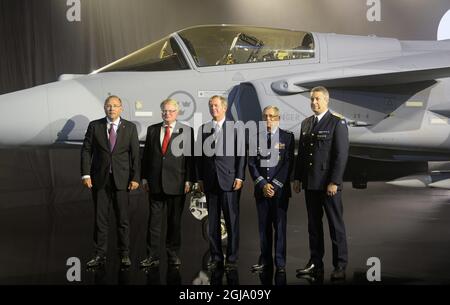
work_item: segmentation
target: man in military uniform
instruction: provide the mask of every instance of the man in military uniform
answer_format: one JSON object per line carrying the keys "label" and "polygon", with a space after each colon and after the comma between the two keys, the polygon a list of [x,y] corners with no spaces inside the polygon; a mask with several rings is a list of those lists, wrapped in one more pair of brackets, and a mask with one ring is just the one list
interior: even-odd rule
{"label": "man in military uniform", "polygon": [[[279,109],[274,106],[267,106],[263,112],[263,118],[266,123],[266,129],[259,132],[258,136],[252,139],[257,142],[256,148],[258,148],[256,156],[250,156],[248,161],[250,173],[255,183],[254,194],[256,201],[259,227],[260,247],[261,252],[258,263],[252,266],[252,271],[257,272],[272,268],[274,263],[278,273],[285,273],[286,259],[286,229],[288,202],[291,195],[290,176],[293,167],[294,157],[294,135],[290,132],[283,130],[278,127],[280,118]],[[272,254],[273,242],[274,236],[275,256],[274,260]]]}
{"label": "man in military uniform", "polygon": [[307,208],[310,251],[310,260],[304,268],[297,270],[297,276],[312,275],[323,275],[324,240],[322,219],[324,209],[327,217],[332,244],[333,263],[334,269],[331,275],[331,279],[344,279],[347,262],[347,245],[345,227],[343,220],[343,206],[341,200],[341,194],[344,172],[348,156],[349,142],[346,122],[328,111],[329,95],[328,90],[322,86],[311,89],[311,107],[314,115],[302,121],[294,179],[294,191],[299,193],[302,185],[305,192],[305,196]]}

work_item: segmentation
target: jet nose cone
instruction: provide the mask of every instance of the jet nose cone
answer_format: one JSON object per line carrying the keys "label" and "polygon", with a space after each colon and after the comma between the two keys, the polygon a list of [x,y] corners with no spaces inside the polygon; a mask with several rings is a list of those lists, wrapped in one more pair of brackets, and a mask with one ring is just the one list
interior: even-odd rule
{"label": "jet nose cone", "polygon": [[450,189],[450,179],[445,179],[429,184],[430,187],[445,189]]}
{"label": "jet nose cone", "polygon": [[48,125],[49,126],[47,96],[47,91],[45,86],[38,87],[7,94],[0,96],[0,112],[2,115],[0,122],[0,146],[30,145],[37,144],[45,144],[49,141],[50,135]]}

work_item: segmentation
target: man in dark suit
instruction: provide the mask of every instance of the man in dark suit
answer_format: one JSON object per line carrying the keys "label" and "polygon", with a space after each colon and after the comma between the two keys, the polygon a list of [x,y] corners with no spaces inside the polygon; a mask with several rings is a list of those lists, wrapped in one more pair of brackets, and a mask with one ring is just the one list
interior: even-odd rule
{"label": "man in dark suit", "polygon": [[[275,264],[277,273],[285,273],[286,261],[286,230],[288,203],[291,196],[290,175],[294,162],[294,151],[295,145],[293,133],[281,129],[278,127],[280,118],[279,109],[274,106],[267,106],[263,111],[263,120],[267,122],[265,130],[260,131],[257,136],[250,139],[258,144],[250,147],[257,147],[256,156],[250,154],[248,162],[250,174],[255,182],[254,193],[257,207],[260,243],[260,255],[258,263],[252,266],[252,271],[259,272],[273,267],[273,261]],[[273,259],[272,250],[275,246],[275,259]]]}
{"label": "man in dark suit", "polygon": [[348,157],[349,143],[346,121],[328,112],[329,94],[325,87],[316,87],[311,90],[311,107],[314,115],[306,119],[302,122],[295,173],[294,189],[298,194],[303,184],[308,214],[308,224],[310,251],[310,260],[304,268],[297,270],[297,275],[323,275],[324,240],[322,219],[324,209],[327,216],[332,244],[333,263],[334,269],[331,275],[331,279],[345,279],[345,269],[347,265],[348,255],[345,227],[343,219],[343,208],[341,196],[343,177]]}
{"label": "man in dark suit", "polygon": [[122,110],[122,103],[120,98],[116,96],[109,96],[104,103],[105,118],[90,122],[85,137],[81,151],[81,172],[83,185],[92,190],[93,199],[95,206],[95,222],[94,235],[95,257],[87,263],[87,267],[97,267],[105,263],[107,250],[109,211],[112,204],[117,220],[119,253],[122,266],[129,267],[131,263],[129,256],[129,221],[128,216],[129,192],[138,188],[140,177],[139,143],[137,130],[135,124],[120,117]]}
{"label": "man in dark suit", "polygon": [[236,129],[233,122],[226,120],[227,103],[226,99],[220,96],[212,96],[209,101],[209,109],[213,120],[201,126],[198,134],[196,152],[198,151],[198,146],[201,146],[201,152],[196,163],[197,167],[197,176],[200,190],[205,192],[208,205],[208,211],[210,250],[211,258],[207,268],[212,270],[222,267],[224,259],[221,240],[221,212],[223,212],[228,236],[225,267],[227,271],[235,270],[237,266],[239,241],[239,206],[240,190],[244,180],[246,160],[245,153],[245,135],[239,135]]}
{"label": "man in dark suit", "polygon": [[141,177],[143,178],[143,187],[149,194],[149,218],[147,236],[147,258],[140,263],[141,267],[155,267],[159,265],[161,253],[160,249],[162,220],[165,209],[167,221],[166,249],[168,258],[168,264],[172,266],[178,266],[182,263],[179,257],[181,242],[181,218],[185,200],[185,194],[189,192],[194,178],[193,150],[194,140],[192,128],[177,121],[179,110],[179,103],[172,99],[167,99],[160,104],[163,122],[148,127],[142,163]]}

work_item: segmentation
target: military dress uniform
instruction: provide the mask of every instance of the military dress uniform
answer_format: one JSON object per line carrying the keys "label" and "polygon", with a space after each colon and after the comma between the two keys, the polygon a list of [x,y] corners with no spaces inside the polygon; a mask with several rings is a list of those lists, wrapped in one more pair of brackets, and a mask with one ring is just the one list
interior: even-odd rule
{"label": "military dress uniform", "polygon": [[[290,175],[293,168],[295,143],[293,133],[277,128],[272,134],[265,131],[256,138],[258,150],[256,156],[250,156],[248,161],[250,174],[255,182],[254,192],[257,208],[261,255],[260,253],[259,265],[271,266],[273,261],[272,252],[272,248],[275,247],[275,258],[274,263],[277,268],[285,268],[286,262],[286,230],[288,201],[291,196]],[[263,188],[268,182],[274,186],[275,194],[274,198],[266,198],[263,194]],[[264,148],[260,139],[267,139]],[[271,147],[268,154],[263,152],[267,147]],[[275,153],[275,158],[271,155]],[[273,242],[273,235],[275,239]]]}
{"label": "military dress uniform", "polygon": [[[319,268],[323,268],[324,242],[322,218],[324,209],[328,220],[330,235],[332,241],[333,263],[335,268],[345,269],[348,260],[346,234],[343,219],[343,207],[341,199],[341,193],[344,173],[348,156],[349,143],[347,126],[345,121],[327,111],[318,123],[314,123],[316,116],[312,116],[302,121],[295,171],[295,180],[300,180],[304,189],[308,215],[308,226],[311,257],[310,261]],[[327,186],[332,182],[339,187],[335,196],[327,196]]]}

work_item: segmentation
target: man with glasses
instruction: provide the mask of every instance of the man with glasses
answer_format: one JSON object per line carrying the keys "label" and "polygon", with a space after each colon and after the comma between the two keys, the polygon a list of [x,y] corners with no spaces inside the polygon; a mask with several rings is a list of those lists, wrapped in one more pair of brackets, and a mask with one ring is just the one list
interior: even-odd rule
{"label": "man with glasses", "polygon": [[[286,233],[288,202],[291,195],[290,174],[292,170],[294,161],[294,137],[293,133],[280,129],[279,126],[280,117],[279,110],[276,106],[267,106],[263,111],[263,120],[266,122],[264,130],[260,130],[256,137],[252,137],[253,141],[257,141],[256,145],[250,145],[250,147],[257,147],[256,157],[250,154],[248,162],[250,174],[255,182],[254,193],[257,209],[260,244],[260,252],[259,261],[250,269],[254,272],[265,272],[273,268],[274,263],[278,274],[285,273],[286,261]],[[272,256],[272,248],[275,248],[275,257]]]}
{"label": "man with glasses", "polygon": [[161,242],[161,229],[164,212],[166,212],[167,226],[165,241],[168,262],[169,266],[178,267],[181,263],[180,257],[181,235],[181,219],[185,201],[185,196],[190,190],[194,180],[193,149],[194,141],[192,128],[177,121],[179,110],[179,103],[172,99],[166,99],[160,104],[163,122],[148,127],[142,162],[141,176],[144,189],[149,195],[149,215],[147,237],[147,258],[140,262],[141,268],[151,268],[159,265],[161,256],[160,246]]}
{"label": "man with glasses", "polygon": [[138,188],[140,179],[139,141],[136,125],[120,117],[123,109],[121,99],[116,96],[109,96],[104,103],[105,118],[90,122],[88,127],[81,151],[81,172],[83,185],[91,190],[95,207],[95,222],[94,235],[95,257],[87,263],[88,268],[103,266],[106,260],[108,233],[109,213],[111,204],[115,212],[118,234],[118,244],[121,267],[128,267],[132,264],[129,256],[130,248],[128,209],[129,201],[129,192]]}

